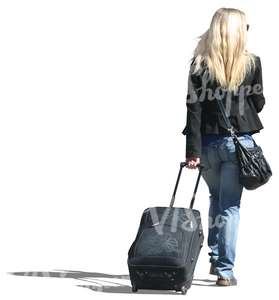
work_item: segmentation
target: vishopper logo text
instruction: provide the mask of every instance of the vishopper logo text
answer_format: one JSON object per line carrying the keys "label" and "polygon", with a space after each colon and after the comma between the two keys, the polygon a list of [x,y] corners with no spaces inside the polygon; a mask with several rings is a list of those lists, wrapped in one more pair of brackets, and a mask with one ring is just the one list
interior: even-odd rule
{"label": "vishopper logo text", "polygon": [[[166,208],[163,213],[160,220],[160,215],[158,212],[156,207],[151,207],[153,208],[149,208],[149,211],[151,218],[153,226],[158,234],[160,235],[164,234],[163,233],[164,226],[168,220],[169,224],[171,220],[170,231],[172,232],[176,232],[179,226],[182,230],[188,231],[193,231],[197,230],[198,226],[200,226],[200,223],[197,218],[194,214],[192,210],[186,209],[185,208],[184,213],[181,213],[181,208]],[[198,228],[201,229],[203,228]]]}
{"label": "vishopper logo text", "polygon": [[194,85],[191,79],[191,75],[189,75],[188,80],[188,86],[187,103],[189,104],[197,102],[202,102],[205,100],[213,101],[214,100],[221,100],[226,98],[226,113],[230,116],[231,105],[233,96],[238,96],[239,100],[239,111],[240,115],[244,115],[245,111],[244,110],[244,102],[247,98],[252,95],[260,95],[263,93],[263,89],[262,85],[258,83],[251,85],[240,85],[237,91],[230,91],[220,86],[219,86],[214,89],[210,88],[208,84],[210,81],[210,79],[208,71],[204,71],[201,77],[202,79],[201,86],[197,88]]}
{"label": "vishopper logo text", "polygon": [[[170,232],[176,232],[179,228],[183,230],[191,232],[197,230],[202,230],[201,223],[199,221],[200,217],[195,216],[192,210],[185,208],[184,213],[181,213],[181,208],[166,208],[162,214],[158,214],[158,208],[154,207],[147,209],[151,217],[152,225],[156,229],[157,234],[162,235],[165,233],[163,231],[167,221],[170,223]],[[215,228],[221,229],[226,223],[226,219],[220,214],[214,218],[210,217],[208,219],[208,229]],[[230,223],[234,228],[234,222]],[[227,227],[226,230],[230,231],[231,229]]]}

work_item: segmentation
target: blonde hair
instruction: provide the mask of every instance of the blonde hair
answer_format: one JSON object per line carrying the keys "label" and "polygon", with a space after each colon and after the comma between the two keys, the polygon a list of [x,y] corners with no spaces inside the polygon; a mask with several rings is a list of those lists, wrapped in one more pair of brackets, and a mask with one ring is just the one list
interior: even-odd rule
{"label": "blonde hair", "polygon": [[211,81],[215,79],[222,87],[232,91],[236,91],[238,87],[243,81],[247,73],[251,72],[255,65],[255,55],[251,54],[245,49],[247,40],[247,23],[245,14],[241,10],[230,8],[220,8],[215,13],[212,19],[209,29],[202,35],[194,52],[194,63],[195,61],[194,73],[201,69],[202,62],[207,65],[209,73],[209,78]]}

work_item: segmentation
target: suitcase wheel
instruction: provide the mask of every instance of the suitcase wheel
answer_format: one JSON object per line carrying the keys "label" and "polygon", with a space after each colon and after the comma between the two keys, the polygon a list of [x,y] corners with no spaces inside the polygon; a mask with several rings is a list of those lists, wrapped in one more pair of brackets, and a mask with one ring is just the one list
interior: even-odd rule
{"label": "suitcase wheel", "polygon": [[138,291],[137,287],[133,284],[132,287],[132,292],[134,293]]}
{"label": "suitcase wheel", "polygon": [[187,292],[187,290],[186,286],[182,286],[181,288],[181,292],[184,296]]}

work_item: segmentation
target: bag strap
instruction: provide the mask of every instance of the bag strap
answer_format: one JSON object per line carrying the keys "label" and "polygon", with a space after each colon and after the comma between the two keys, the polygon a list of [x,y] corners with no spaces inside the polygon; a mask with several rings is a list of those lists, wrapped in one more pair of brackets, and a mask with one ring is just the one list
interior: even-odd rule
{"label": "bag strap", "polygon": [[[241,144],[238,139],[236,134],[235,133],[236,130],[235,130],[226,114],[224,105],[222,101],[217,99],[216,100],[217,102],[227,127],[227,129],[230,133],[232,137],[235,144],[237,144],[236,143],[241,145]],[[259,147],[258,146],[254,139],[252,137],[254,144],[254,146],[257,147]]]}
{"label": "bag strap", "polygon": [[237,137],[235,133],[236,131],[234,127],[232,125],[227,115],[226,114],[225,108],[223,102],[220,100],[216,99],[217,102],[220,110],[222,114],[222,115],[227,127],[227,129],[230,133],[233,138],[236,138]]}
{"label": "bag strap", "polygon": [[[188,164],[185,162],[181,162],[180,165],[180,167],[176,182],[174,190],[172,196],[170,204],[170,207],[173,207],[175,199],[176,193],[180,179],[183,167],[184,167]],[[198,165],[199,171],[198,176],[196,182],[194,190],[190,204],[189,208],[192,209],[194,204],[196,194],[200,180],[201,174],[203,167],[204,166],[200,164]]]}

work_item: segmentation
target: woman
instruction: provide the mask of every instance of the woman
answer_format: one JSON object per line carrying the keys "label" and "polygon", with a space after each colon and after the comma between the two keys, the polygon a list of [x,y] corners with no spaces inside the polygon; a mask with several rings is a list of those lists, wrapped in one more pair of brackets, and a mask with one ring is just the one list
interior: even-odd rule
{"label": "woman", "polygon": [[211,266],[210,273],[218,276],[216,285],[227,286],[238,284],[233,273],[239,218],[240,201],[243,189],[238,176],[239,169],[234,144],[218,106],[217,99],[222,101],[226,109],[227,114],[243,146],[249,148],[254,146],[252,135],[261,130],[263,126],[258,116],[265,103],[265,99],[263,94],[261,61],[259,57],[248,52],[245,48],[249,26],[246,21],[245,14],[240,10],[228,8],[220,8],[213,16],[210,27],[201,37],[195,50],[190,69],[188,84],[187,105],[187,117],[186,126],[182,132],[186,137],[186,160],[188,168],[194,169],[201,163],[204,167],[202,175],[209,189],[210,195],[208,245],[211,250],[209,254]]}

